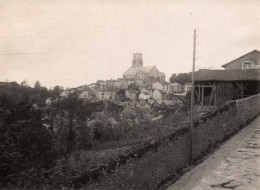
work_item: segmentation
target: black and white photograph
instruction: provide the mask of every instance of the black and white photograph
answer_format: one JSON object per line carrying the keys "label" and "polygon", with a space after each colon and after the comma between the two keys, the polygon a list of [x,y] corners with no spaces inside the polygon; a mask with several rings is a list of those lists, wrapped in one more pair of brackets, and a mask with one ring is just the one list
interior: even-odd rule
{"label": "black and white photograph", "polygon": [[260,190],[260,0],[254,0],[12,0],[0,0],[0,189],[7,190],[233,190]]}

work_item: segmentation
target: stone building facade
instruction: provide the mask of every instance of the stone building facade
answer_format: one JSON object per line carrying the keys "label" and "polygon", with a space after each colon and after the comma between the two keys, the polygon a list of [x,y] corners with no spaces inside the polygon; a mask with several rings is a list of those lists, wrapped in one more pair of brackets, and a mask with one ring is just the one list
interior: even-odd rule
{"label": "stone building facade", "polygon": [[260,51],[256,50],[254,50],[228,63],[227,63],[221,67],[224,67],[226,71],[227,70],[232,70],[249,69],[259,69],[260,67]]}
{"label": "stone building facade", "polygon": [[132,63],[132,67],[129,68],[123,75],[123,80],[128,81],[134,81],[135,84],[142,87],[146,87],[151,86],[154,82],[158,81],[162,83],[165,82],[165,74],[159,71],[157,67],[155,66],[143,66],[143,63],[142,54],[138,53],[134,53]]}

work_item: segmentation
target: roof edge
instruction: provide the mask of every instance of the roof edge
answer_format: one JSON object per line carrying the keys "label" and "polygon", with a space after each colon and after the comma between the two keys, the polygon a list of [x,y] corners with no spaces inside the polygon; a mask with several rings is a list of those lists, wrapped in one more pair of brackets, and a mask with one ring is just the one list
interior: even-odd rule
{"label": "roof edge", "polygon": [[224,67],[229,64],[239,59],[252,53],[256,52],[260,53],[260,51],[256,49],[254,50],[249,52],[231,61],[221,66],[222,67]]}

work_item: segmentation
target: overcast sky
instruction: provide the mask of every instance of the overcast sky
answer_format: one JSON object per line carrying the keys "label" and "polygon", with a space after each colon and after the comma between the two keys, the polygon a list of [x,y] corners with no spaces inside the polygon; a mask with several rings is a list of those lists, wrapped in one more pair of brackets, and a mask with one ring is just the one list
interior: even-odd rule
{"label": "overcast sky", "polygon": [[144,66],[151,66],[156,65],[159,70],[165,73],[167,79],[174,73],[187,72],[191,71],[192,59],[193,28],[198,28],[197,68],[221,69],[221,65],[255,49],[260,49],[260,0],[224,0],[208,1],[198,0],[194,1],[164,0],[53,0],[0,0],[0,81],[15,81],[19,83],[25,79],[32,85],[37,79],[45,86],[50,87],[61,85],[65,87],[73,87],[94,82],[99,79],[115,79],[121,76],[132,65],[132,54],[136,52],[143,53]]}

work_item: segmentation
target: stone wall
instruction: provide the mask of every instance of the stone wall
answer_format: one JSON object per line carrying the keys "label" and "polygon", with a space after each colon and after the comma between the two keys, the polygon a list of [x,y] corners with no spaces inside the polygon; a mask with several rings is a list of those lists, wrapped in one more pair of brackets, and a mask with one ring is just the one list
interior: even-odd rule
{"label": "stone wall", "polygon": [[[182,126],[174,133],[168,136],[145,145],[142,147],[126,155],[122,155],[109,163],[94,170],[79,178],[71,180],[71,184],[77,189],[83,185],[82,189],[109,189],[113,190],[120,189],[156,189],[166,182],[169,179],[173,179],[180,174],[183,173],[183,169],[189,165],[190,147],[190,137],[189,124],[187,124]],[[193,152],[195,161],[201,160],[202,157],[219,144],[232,135],[254,118],[260,113],[260,94],[251,97],[228,103],[223,107],[214,112],[207,115],[199,120],[195,121],[194,126]]]}

